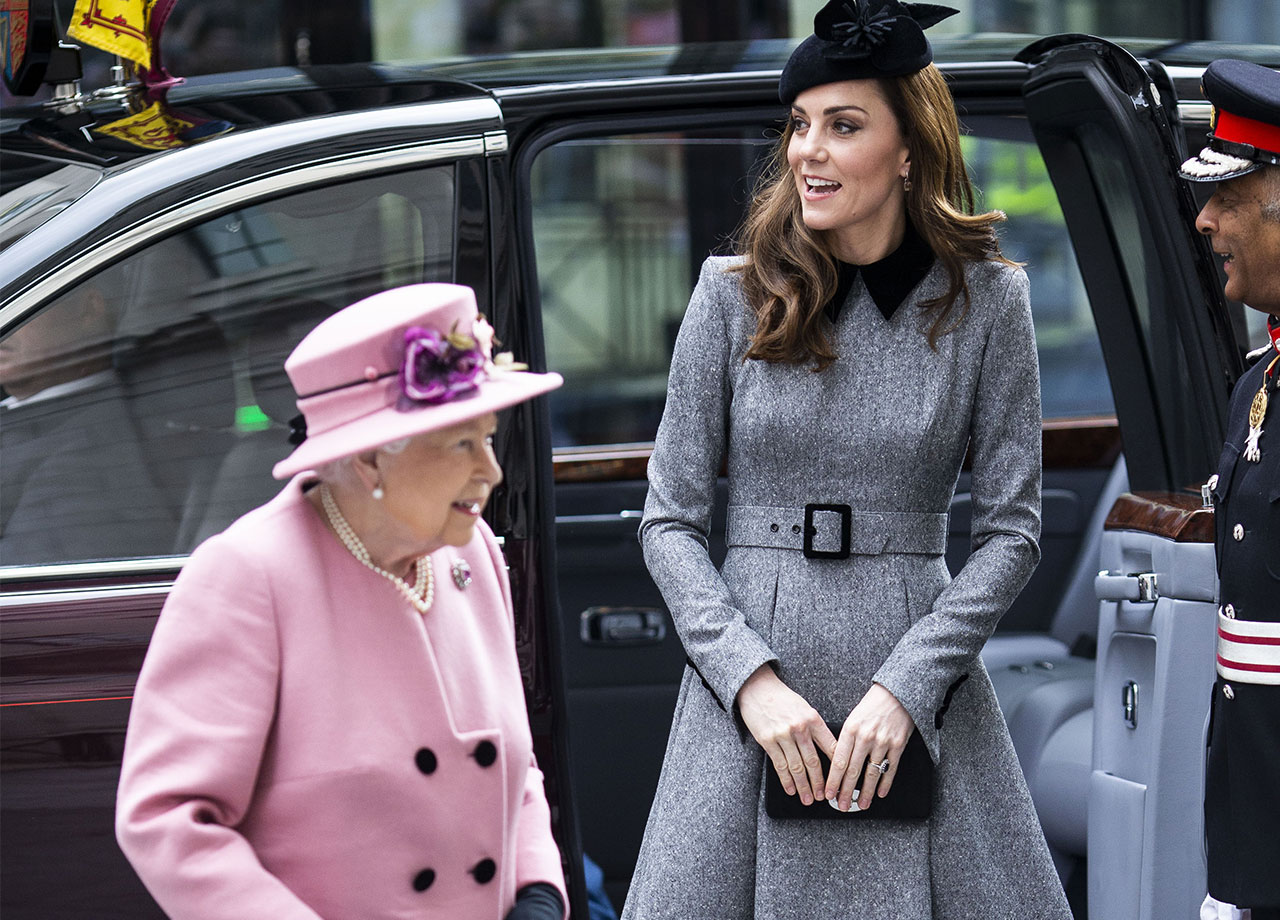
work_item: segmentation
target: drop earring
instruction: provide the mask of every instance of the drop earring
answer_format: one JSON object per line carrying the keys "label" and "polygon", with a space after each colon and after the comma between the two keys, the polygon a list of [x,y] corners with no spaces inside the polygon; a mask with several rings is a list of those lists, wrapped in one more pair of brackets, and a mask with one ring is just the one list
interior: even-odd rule
{"label": "drop earring", "polygon": [[912,183],[908,176],[903,176],[903,185],[904,193],[909,192],[912,188]]}
{"label": "drop earring", "polygon": [[380,482],[373,488],[371,494],[372,498],[379,501],[383,499],[385,495],[385,492]]}

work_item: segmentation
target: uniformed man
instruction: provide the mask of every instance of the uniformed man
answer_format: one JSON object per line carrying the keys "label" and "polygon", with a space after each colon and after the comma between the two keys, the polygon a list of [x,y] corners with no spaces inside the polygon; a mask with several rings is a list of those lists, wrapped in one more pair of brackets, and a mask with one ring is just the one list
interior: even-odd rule
{"label": "uniformed man", "polygon": [[1216,110],[1207,148],[1181,165],[1184,177],[1219,183],[1195,222],[1199,231],[1210,237],[1214,251],[1225,258],[1226,296],[1268,314],[1269,345],[1250,355],[1253,363],[1236,385],[1230,401],[1227,437],[1216,474],[1208,481],[1215,500],[1216,541],[1221,603],[1218,613],[1217,674],[1212,705],[1205,801],[1209,893],[1201,917],[1250,916],[1255,920],[1280,920],[1280,394],[1276,393],[1280,377],[1280,73],[1234,59],[1210,63],[1203,76],[1203,91]]}

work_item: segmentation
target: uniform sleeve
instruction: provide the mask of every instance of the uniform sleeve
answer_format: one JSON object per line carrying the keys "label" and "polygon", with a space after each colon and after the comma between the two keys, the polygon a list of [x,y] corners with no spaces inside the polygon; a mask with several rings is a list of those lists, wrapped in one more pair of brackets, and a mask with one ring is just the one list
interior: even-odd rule
{"label": "uniform sleeve", "polygon": [[997,623],[1025,585],[1039,560],[1042,433],[1038,361],[1026,274],[1013,269],[986,337],[970,422],[970,445],[973,515],[970,556],[958,574],[938,596],[931,610],[906,632],[875,677],[907,708],[935,760],[938,756],[936,714],[954,683],[969,672]]}
{"label": "uniform sleeve", "polygon": [[[520,814],[517,824],[517,839],[515,843],[516,865],[516,892],[532,884],[549,884],[559,893],[566,917],[568,916],[568,896],[558,847],[551,832],[550,812],[545,793],[544,778],[535,757],[531,754],[526,774]],[[505,561],[495,540],[486,525],[481,524],[484,541],[500,583],[507,617],[512,630],[512,644],[514,649],[514,611]]]}
{"label": "uniform sleeve", "polygon": [[649,487],[640,532],[646,564],[670,611],[688,657],[722,707],[731,707],[742,684],[759,666],[777,659],[761,636],[749,627],[708,555],[707,545],[717,480],[725,453],[731,390],[730,378],[731,338],[725,314],[740,307],[735,282],[710,259],[704,265],[677,337],[668,381],[667,400],[648,470]]}
{"label": "uniform sleeve", "polygon": [[229,542],[216,537],[197,550],[178,579],[158,621],[135,692],[127,734],[117,804],[116,831],[120,846],[159,905],[173,920],[236,920],[248,916],[269,916],[278,920],[318,920],[318,916],[261,865],[248,841],[236,830],[249,807],[275,709],[279,648],[268,579],[253,560],[236,552]]}

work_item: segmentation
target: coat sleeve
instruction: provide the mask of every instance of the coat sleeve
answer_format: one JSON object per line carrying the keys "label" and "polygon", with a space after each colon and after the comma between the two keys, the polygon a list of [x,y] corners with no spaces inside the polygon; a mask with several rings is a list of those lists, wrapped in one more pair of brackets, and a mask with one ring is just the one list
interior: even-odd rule
{"label": "coat sleeve", "polygon": [[743,683],[759,666],[777,659],[761,636],[749,627],[709,556],[707,547],[717,479],[725,454],[731,393],[730,361],[734,360],[727,315],[741,308],[736,281],[711,259],[703,267],[676,340],[668,382],[667,399],[648,470],[649,487],[640,532],[646,564],[668,607],[690,661],[723,708],[731,708]]}
{"label": "coat sleeve", "polygon": [[195,552],[179,577],[158,621],[134,695],[117,798],[116,831],[120,846],[159,905],[173,920],[231,920],[249,915],[289,920],[319,920],[318,916],[260,864],[249,842],[236,830],[249,807],[275,709],[279,653],[269,581],[256,562],[221,538],[214,538]]}
{"label": "coat sleeve", "polygon": [[[516,892],[534,883],[549,884],[558,891],[567,918],[569,901],[558,847],[551,832],[550,812],[545,793],[544,778],[534,755],[530,755],[517,825],[515,846],[516,862]],[[518,669],[518,662],[514,660],[514,610],[505,560],[487,525],[481,525],[486,547],[501,586],[508,627],[511,631],[512,665]]]}
{"label": "coat sleeve", "polygon": [[550,814],[544,790],[544,779],[535,758],[531,756],[527,772],[522,806],[518,827],[516,881],[517,892],[529,884],[541,883],[550,885],[558,890],[568,918],[568,897],[558,849],[551,833]]}
{"label": "coat sleeve", "polygon": [[973,516],[970,557],[950,584],[938,595],[930,612],[919,619],[903,636],[873,679],[889,690],[907,708],[935,760],[938,756],[936,715],[946,699],[948,689],[969,672],[998,621],[1024,587],[1039,560],[1042,433],[1038,362],[1026,274],[1019,269],[1009,270],[1003,292],[996,291],[999,303],[985,336],[970,423]]}

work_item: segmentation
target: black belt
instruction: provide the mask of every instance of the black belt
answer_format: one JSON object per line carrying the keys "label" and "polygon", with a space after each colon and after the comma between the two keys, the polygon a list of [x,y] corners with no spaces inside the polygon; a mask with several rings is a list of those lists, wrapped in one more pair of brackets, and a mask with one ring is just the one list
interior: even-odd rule
{"label": "black belt", "polygon": [[728,508],[727,545],[801,550],[807,558],[845,559],[853,554],[870,555],[901,553],[940,555],[946,551],[948,517],[947,513],[854,510],[849,504],[810,503],[800,507],[732,505]]}

